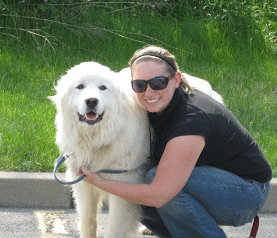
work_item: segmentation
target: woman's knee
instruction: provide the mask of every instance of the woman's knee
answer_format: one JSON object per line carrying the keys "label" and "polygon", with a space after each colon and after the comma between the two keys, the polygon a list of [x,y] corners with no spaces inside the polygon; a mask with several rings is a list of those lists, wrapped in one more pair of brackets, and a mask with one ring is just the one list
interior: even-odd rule
{"label": "woman's knee", "polygon": [[157,167],[154,167],[148,171],[145,176],[145,183],[147,184],[151,184],[156,174]]}

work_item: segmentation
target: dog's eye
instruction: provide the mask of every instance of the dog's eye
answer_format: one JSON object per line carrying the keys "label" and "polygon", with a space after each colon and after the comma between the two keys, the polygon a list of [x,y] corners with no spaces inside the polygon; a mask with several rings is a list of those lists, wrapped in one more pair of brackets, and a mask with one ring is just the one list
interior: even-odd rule
{"label": "dog's eye", "polygon": [[79,89],[83,89],[85,86],[82,84],[79,85],[75,88]]}
{"label": "dog's eye", "polygon": [[106,90],[108,88],[104,85],[102,85],[98,88],[101,90]]}

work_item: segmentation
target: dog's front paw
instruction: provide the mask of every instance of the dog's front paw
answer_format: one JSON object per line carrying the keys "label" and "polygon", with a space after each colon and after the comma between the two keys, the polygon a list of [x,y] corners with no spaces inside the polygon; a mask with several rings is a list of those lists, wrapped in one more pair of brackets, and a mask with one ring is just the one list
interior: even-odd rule
{"label": "dog's front paw", "polygon": [[139,233],[145,235],[156,235],[146,227],[142,225],[139,227]]}
{"label": "dog's front paw", "polygon": [[81,227],[80,238],[97,238],[96,232],[96,228],[94,229],[87,228]]}
{"label": "dog's front paw", "polygon": [[80,238],[97,238],[97,236],[96,235],[91,233],[88,233],[84,234],[86,233],[81,233]]}

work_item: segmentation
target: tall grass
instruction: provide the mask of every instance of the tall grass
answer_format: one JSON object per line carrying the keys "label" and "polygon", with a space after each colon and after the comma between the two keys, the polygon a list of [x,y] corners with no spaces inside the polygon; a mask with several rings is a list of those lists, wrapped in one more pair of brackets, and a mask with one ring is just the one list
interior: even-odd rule
{"label": "tall grass", "polygon": [[0,3],[2,11],[0,15],[1,28],[0,37],[0,132],[2,136],[0,151],[0,170],[35,171],[51,171],[54,159],[60,154],[54,143],[55,132],[54,123],[55,108],[46,97],[54,94],[53,87],[58,78],[69,68],[83,61],[97,61],[117,71],[126,66],[134,51],[146,44],[156,44],[165,47],[175,55],[182,70],[209,81],[216,90],[223,95],[226,105],[252,134],[261,146],[269,160],[277,177],[277,124],[275,118],[277,118],[276,41],[276,1],[209,1],[155,1],[155,3],[146,0],[133,3],[119,3],[115,1],[105,4],[81,1],[84,4],[60,5],[51,5],[60,1],[49,1],[49,4],[43,4],[39,1],[17,1],[16,5]]}

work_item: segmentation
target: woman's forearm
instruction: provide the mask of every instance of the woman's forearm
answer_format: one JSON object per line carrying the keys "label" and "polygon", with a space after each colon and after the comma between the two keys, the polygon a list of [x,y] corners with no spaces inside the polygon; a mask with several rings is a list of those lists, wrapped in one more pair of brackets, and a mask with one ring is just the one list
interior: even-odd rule
{"label": "woman's forearm", "polygon": [[131,202],[143,205],[150,206],[158,206],[158,196],[151,191],[151,185],[145,184],[133,184],[125,182],[116,181],[110,180],[104,180],[99,184],[97,186],[98,188],[107,192],[123,198]]}
{"label": "woman's forearm", "polygon": [[91,173],[84,167],[83,172],[88,176],[83,180],[93,185],[102,190],[125,199],[133,203],[135,203],[148,206],[159,207],[166,203],[164,196],[164,192],[153,189],[153,185],[143,184],[136,184],[118,181],[112,180],[107,180],[102,178],[99,174]]}

